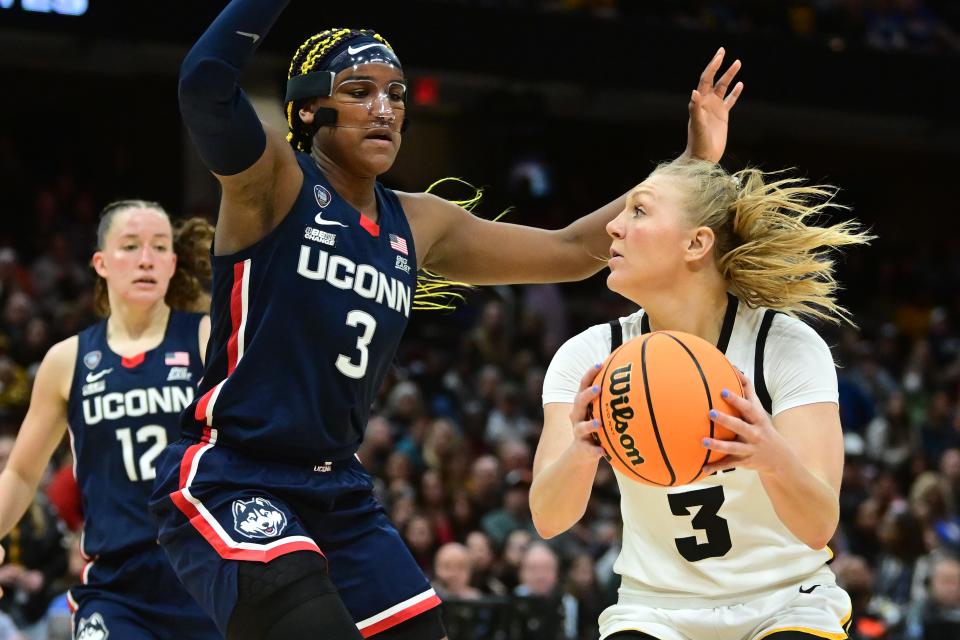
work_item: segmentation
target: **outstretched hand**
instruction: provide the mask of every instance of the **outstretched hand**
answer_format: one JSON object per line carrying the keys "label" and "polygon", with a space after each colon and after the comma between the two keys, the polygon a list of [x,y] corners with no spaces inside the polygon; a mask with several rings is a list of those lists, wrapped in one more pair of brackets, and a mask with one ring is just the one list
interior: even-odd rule
{"label": "outstretched hand", "polygon": [[684,156],[715,162],[719,162],[723,155],[727,141],[729,113],[736,103],[743,89],[743,82],[737,82],[732,89],[728,89],[741,67],[741,62],[736,59],[716,82],[715,77],[724,60],[725,50],[721,47],[708,64],[701,75],[697,88],[693,90],[688,108],[689,113],[687,146]]}

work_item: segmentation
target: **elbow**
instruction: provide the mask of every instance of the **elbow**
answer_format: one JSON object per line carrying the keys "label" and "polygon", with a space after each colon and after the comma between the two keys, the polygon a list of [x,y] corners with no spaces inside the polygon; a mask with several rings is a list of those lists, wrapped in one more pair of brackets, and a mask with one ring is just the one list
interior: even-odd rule
{"label": "elbow", "polygon": [[827,547],[834,535],[838,526],[838,517],[833,517],[816,528],[807,533],[802,540],[808,546],[814,550],[821,550]]}
{"label": "elbow", "polygon": [[534,526],[538,534],[542,539],[549,540],[564,532],[564,530],[558,527],[553,523],[546,522],[541,518],[534,516],[533,519]]}
{"label": "elbow", "polygon": [[195,58],[189,55],[181,67],[178,85],[178,97],[181,114],[186,124],[192,129],[208,132],[227,120],[234,95],[239,91],[237,71],[224,61],[214,58]]}

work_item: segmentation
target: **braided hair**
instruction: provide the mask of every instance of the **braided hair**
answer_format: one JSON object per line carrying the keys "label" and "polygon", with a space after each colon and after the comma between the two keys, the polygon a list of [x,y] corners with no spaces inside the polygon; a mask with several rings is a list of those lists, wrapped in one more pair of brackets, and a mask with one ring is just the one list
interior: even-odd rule
{"label": "braided hair", "polygon": [[[386,39],[374,31],[364,29],[332,28],[309,37],[297,50],[292,58],[288,74],[288,79],[307,74],[321,69],[332,53],[342,44],[360,37],[371,37],[382,43],[393,53],[393,49]],[[295,150],[306,153],[310,151],[312,140],[311,130],[300,119],[297,112],[303,103],[287,102],[286,112],[289,131],[287,139]]]}

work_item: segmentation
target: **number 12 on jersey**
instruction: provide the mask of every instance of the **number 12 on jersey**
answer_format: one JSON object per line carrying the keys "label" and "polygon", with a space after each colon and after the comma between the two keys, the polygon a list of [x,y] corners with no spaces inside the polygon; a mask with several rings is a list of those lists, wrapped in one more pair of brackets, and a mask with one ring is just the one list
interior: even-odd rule
{"label": "number 12 on jersey", "polygon": [[[146,425],[136,429],[135,437],[131,428],[124,428],[116,430],[116,439],[121,442],[123,463],[128,477],[132,482],[151,480],[155,479],[156,473],[154,462],[161,452],[167,445],[167,436],[166,429],[159,425]],[[140,456],[137,461],[134,440],[139,444],[152,443]]]}

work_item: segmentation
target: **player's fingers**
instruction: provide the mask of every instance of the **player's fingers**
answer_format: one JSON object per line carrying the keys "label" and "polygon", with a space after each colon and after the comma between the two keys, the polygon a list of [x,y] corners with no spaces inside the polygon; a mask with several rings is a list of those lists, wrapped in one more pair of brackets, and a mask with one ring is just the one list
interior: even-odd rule
{"label": "player's fingers", "polygon": [[712,90],[714,79],[717,71],[722,64],[724,53],[723,47],[720,47],[716,53],[705,68],[700,77],[697,89],[702,95]]}
{"label": "player's fingers", "polygon": [[712,450],[730,455],[734,455],[743,457],[749,454],[750,450],[750,445],[741,442],[724,440],[709,438],[704,438],[702,443],[704,447]]}
{"label": "player's fingers", "polygon": [[711,420],[733,432],[745,440],[751,442],[756,439],[757,433],[757,428],[741,419],[715,410],[710,410],[708,415]]}
{"label": "player's fingers", "polygon": [[591,386],[597,374],[600,370],[602,365],[600,363],[596,363],[587,370],[582,377],[580,383],[579,388],[581,391]]}
{"label": "player's fingers", "polygon": [[732,109],[735,105],[739,97],[742,92],[744,87],[743,82],[738,82],[728,96],[724,99],[724,103],[728,110]]}
{"label": "player's fingers", "polygon": [[598,432],[600,425],[599,420],[595,419],[585,420],[574,424],[573,430],[575,439],[584,439]]}
{"label": "player's fingers", "polygon": [[570,414],[571,422],[576,423],[584,419],[587,414],[587,407],[599,393],[599,386],[593,385],[582,389],[577,395]]}
{"label": "player's fingers", "polygon": [[746,411],[742,410],[741,413],[749,422],[754,423],[766,416],[765,411],[756,394],[752,381],[741,371],[737,369],[743,392],[743,398],[750,403],[750,407]]}
{"label": "player's fingers", "polygon": [[715,473],[731,470],[736,468],[741,461],[739,457],[730,456],[728,455],[720,461],[706,465],[702,469],[703,477],[709,476]]}
{"label": "player's fingers", "polygon": [[717,82],[714,86],[714,93],[721,98],[724,98],[727,92],[727,89],[740,69],[742,65],[740,60],[735,60]]}
{"label": "player's fingers", "polygon": [[742,415],[748,415],[744,412],[748,412],[752,408],[752,404],[746,397],[738,395],[735,393],[727,389],[723,389],[721,392],[721,397]]}

